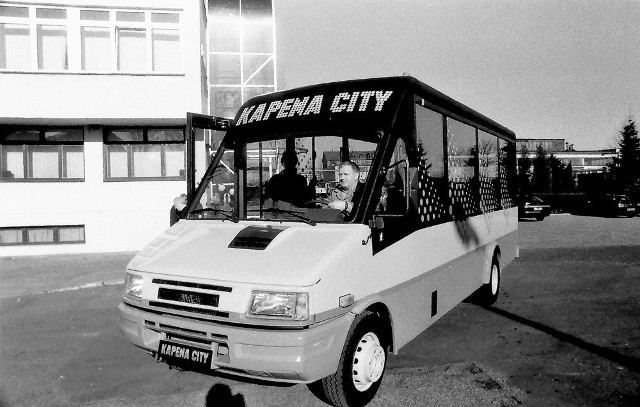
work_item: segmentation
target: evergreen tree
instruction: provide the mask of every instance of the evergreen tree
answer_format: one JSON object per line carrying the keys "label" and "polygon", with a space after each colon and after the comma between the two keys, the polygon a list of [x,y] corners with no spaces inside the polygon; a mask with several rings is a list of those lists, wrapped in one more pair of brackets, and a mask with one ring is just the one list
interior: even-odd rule
{"label": "evergreen tree", "polygon": [[563,175],[565,167],[563,163],[552,154],[550,154],[548,158],[548,166],[550,171],[551,179],[551,192],[556,193],[563,192]]}
{"label": "evergreen tree", "polygon": [[538,145],[536,149],[536,155],[533,160],[533,166],[532,187],[534,192],[542,193],[549,192],[550,186],[550,173],[548,157],[542,145]]}
{"label": "evergreen tree", "polygon": [[576,187],[575,180],[573,176],[572,164],[568,163],[564,168],[562,172],[562,192],[573,192]]}
{"label": "evergreen tree", "polygon": [[518,169],[518,180],[517,178],[519,197],[526,197],[530,196],[532,192],[531,183],[531,172],[532,162],[529,156],[529,151],[525,145],[522,145],[520,152],[520,159],[518,159],[517,167]]}
{"label": "evergreen tree", "polygon": [[630,116],[627,122],[620,132],[618,141],[619,153],[608,166],[612,179],[612,185],[616,192],[629,195],[634,199],[640,199],[640,140],[634,119]]}

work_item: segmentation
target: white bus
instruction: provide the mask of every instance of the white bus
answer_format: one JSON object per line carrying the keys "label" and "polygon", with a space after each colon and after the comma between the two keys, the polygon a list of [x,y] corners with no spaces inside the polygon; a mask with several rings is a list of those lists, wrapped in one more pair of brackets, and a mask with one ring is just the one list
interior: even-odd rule
{"label": "white bus", "polygon": [[[218,372],[270,381],[308,384],[315,393],[336,406],[366,405],[374,396],[383,378],[388,352],[396,352],[467,297],[491,305],[498,297],[501,270],[518,255],[515,161],[515,136],[512,131],[411,77],[393,77],[322,84],[258,96],[245,103],[229,126],[198,187],[191,186],[184,217],[140,252],[127,266],[125,290],[120,307],[120,330],[129,341],[171,365],[213,373]],[[348,213],[328,207],[314,196],[314,182],[332,183],[342,161],[350,160],[368,168]],[[280,157],[286,151],[296,151],[300,172],[309,178],[308,194],[294,204],[269,201],[265,195],[270,177],[280,170]]]}

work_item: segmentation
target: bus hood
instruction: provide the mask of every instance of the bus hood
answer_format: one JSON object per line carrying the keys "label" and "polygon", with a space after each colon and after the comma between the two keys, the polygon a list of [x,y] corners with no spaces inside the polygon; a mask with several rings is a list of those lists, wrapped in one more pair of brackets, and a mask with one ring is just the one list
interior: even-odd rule
{"label": "bus hood", "polygon": [[294,286],[309,286],[318,282],[322,277],[323,270],[330,269],[331,265],[346,258],[356,244],[360,247],[369,234],[369,228],[364,225],[337,224],[320,224],[312,226],[301,223],[258,222],[198,221],[182,220],[155,239],[136,256],[126,267],[131,270],[191,278],[242,283]]}

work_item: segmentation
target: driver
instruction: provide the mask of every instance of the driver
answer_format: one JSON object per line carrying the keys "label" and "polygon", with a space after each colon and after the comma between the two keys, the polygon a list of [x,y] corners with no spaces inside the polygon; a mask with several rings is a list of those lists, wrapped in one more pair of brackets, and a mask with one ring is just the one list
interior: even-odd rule
{"label": "driver", "polygon": [[358,165],[351,161],[343,161],[340,165],[338,174],[339,184],[332,191],[329,198],[329,202],[328,206],[333,209],[337,209],[343,212],[345,217],[351,214],[354,206],[354,202],[358,202],[362,194],[362,183],[359,182],[360,169]]}
{"label": "driver", "polygon": [[265,193],[266,197],[274,202],[278,201],[282,201],[290,203],[296,206],[303,206],[309,197],[306,178],[302,175],[297,173],[298,158],[297,153],[293,150],[285,150],[281,158],[281,162],[284,168],[281,172],[272,176],[265,186]]}

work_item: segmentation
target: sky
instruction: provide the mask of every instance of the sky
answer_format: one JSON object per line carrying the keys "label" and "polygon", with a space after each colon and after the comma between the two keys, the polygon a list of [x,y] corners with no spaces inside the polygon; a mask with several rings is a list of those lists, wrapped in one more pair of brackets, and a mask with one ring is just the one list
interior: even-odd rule
{"label": "sky", "polygon": [[578,150],[611,148],[616,146],[619,133],[630,115],[640,124],[640,0],[567,1],[517,0],[273,0],[275,14],[278,87],[284,89],[328,81],[409,74],[514,131],[518,138],[564,138]]}

